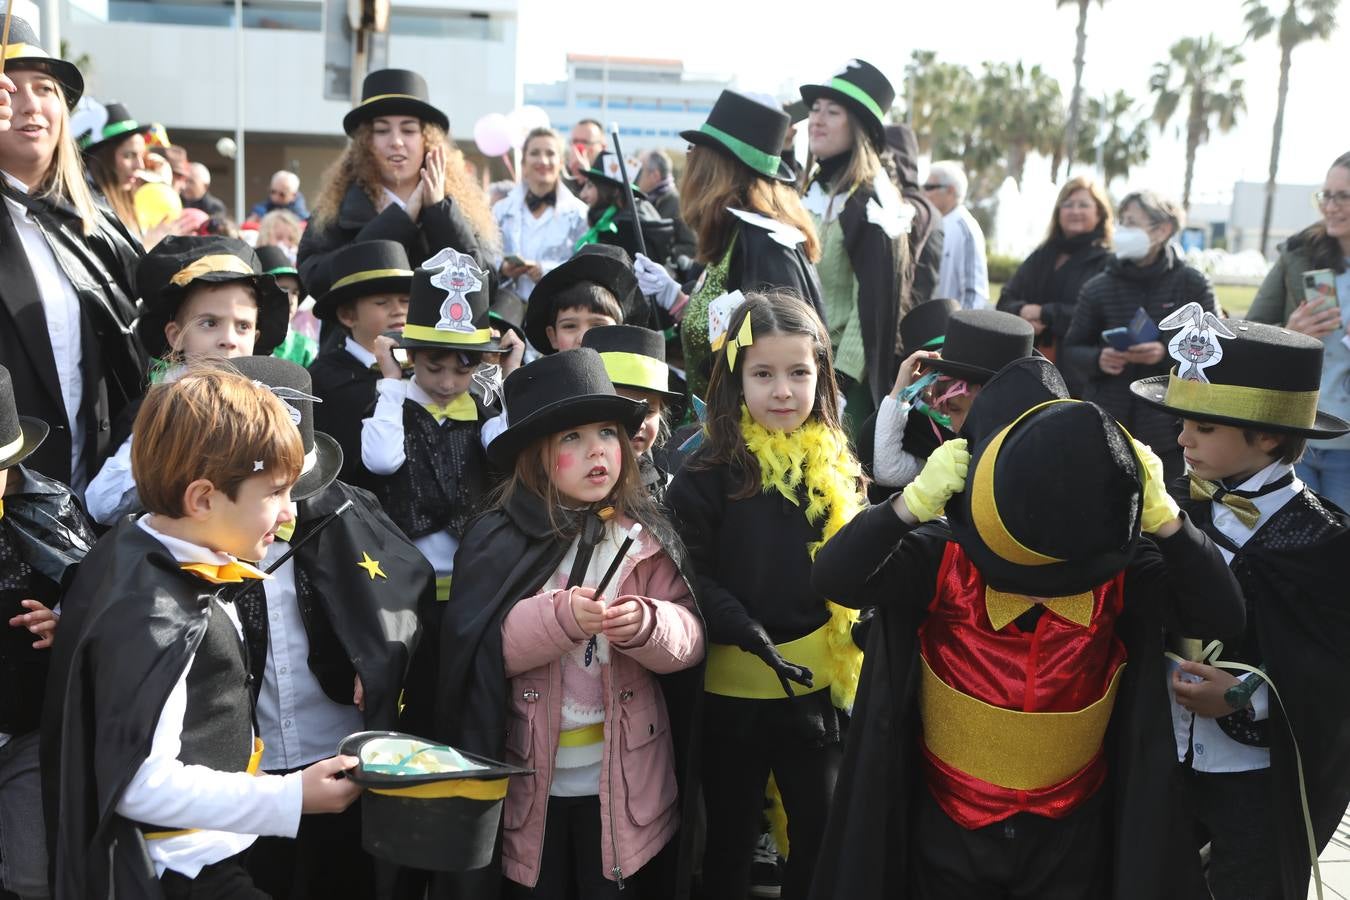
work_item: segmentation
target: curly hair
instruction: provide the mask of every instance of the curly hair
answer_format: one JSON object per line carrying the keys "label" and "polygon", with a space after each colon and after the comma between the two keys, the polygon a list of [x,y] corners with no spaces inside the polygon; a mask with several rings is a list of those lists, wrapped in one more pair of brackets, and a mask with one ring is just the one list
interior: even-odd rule
{"label": "curly hair", "polygon": [[[378,160],[372,150],[373,128],[371,123],[365,122],[357,127],[346,149],[324,174],[324,185],[313,214],[314,223],[322,227],[334,219],[350,186],[357,183],[378,209],[382,196],[382,183]],[[445,151],[446,167],[444,183],[446,194],[458,205],[485,249],[500,244],[499,231],[485,194],[469,174],[463,154],[449,137],[446,131],[435,124],[423,120],[421,128],[425,152],[441,146]]]}

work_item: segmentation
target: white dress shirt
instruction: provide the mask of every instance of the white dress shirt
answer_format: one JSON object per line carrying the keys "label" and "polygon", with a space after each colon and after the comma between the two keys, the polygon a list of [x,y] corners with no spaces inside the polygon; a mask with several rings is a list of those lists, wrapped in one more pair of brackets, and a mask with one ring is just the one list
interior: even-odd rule
{"label": "white dress shirt", "polygon": [[[513,254],[537,263],[544,274],[571,258],[576,243],[588,228],[586,205],[560,184],[556,190],[556,202],[537,218],[529,211],[525,198],[527,188],[523,183],[517,185],[491,208],[502,235],[502,254],[493,261],[499,269],[506,254]],[[527,301],[536,283],[526,274],[502,283],[511,287]]]}
{"label": "white dress shirt", "polygon": [[980,225],[964,205],[959,205],[943,217],[944,231],[943,252],[937,286],[933,296],[956,300],[963,309],[980,309],[989,306],[989,291],[985,239]]}
{"label": "white dress shirt", "polygon": [[[85,431],[80,416],[83,399],[82,344],[81,308],[79,298],[68,278],[60,268],[43,231],[25,206],[7,197],[5,201],[29,263],[44,312],[71,439],[71,488],[82,497],[89,478],[84,461]],[[29,193],[29,187],[5,171],[0,173],[10,186],[23,193]]]}
{"label": "white dress shirt", "polygon": [[377,360],[374,354],[364,347],[351,336],[347,336],[343,347],[364,366],[369,367],[377,364]]}
{"label": "white dress shirt", "polygon": [[[265,745],[260,768],[267,771],[298,768],[333,755],[343,737],[364,729],[363,717],[355,705],[335,703],[324,691],[308,665],[309,640],[299,608],[293,560],[288,560],[263,584],[267,602],[268,648],[262,684],[256,707],[258,725]],[[269,547],[260,567],[265,569],[290,549],[287,542],[277,539]]]}
{"label": "white dress shirt", "polygon": [[[1270,764],[1270,749],[1242,744],[1225,735],[1215,719],[1195,715],[1179,705],[1171,693],[1173,722],[1179,762],[1184,760],[1187,749],[1193,746],[1192,768],[1204,772],[1241,772],[1268,768]],[[1289,485],[1252,499],[1261,515],[1254,528],[1247,527],[1230,508],[1219,502],[1211,502],[1211,516],[1214,527],[1240,548],[1280,509],[1304,489],[1304,485],[1296,476]],[[1285,476],[1293,467],[1287,464],[1274,462],[1238,486],[1237,490],[1254,491]],[[1256,720],[1265,720],[1269,713],[1269,689],[1264,684],[1252,694],[1251,703]],[[1178,666],[1169,657],[1166,672],[1170,691],[1172,673]],[[1220,551],[1230,565],[1235,554],[1219,544]],[[1238,674],[1243,680],[1255,676]]]}
{"label": "white dress shirt", "polygon": [[[258,835],[296,836],[303,802],[301,774],[276,776],[220,771],[201,765],[186,765],[178,759],[187,702],[187,680],[196,654],[191,655],[156,722],[150,750],[121,797],[116,811],[126,818],[171,829],[201,829],[185,834],[145,842],[158,877],[168,868],[194,879],[204,867],[227,859],[250,847]],[[177,562],[224,565],[232,560],[228,556],[157,531],[144,516],[136,524],[162,543]],[[233,603],[219,603],[214,607],[224,611],[242,641],[242,630]]]}

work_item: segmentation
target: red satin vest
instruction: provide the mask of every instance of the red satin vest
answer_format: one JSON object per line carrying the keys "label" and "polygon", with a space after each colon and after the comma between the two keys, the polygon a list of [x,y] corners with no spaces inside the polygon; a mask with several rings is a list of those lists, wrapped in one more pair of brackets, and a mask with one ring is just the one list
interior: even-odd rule
{"label": "red satin vest", "polygon": [[[940,569],[935,596],[920,632],[920,652],[937,679],[961,693],[995,707],[1026,712],[1077,712],[1104,698],[1127,652],[1114,631],[1123,603],[1124,572],[1092,590],[1092,615],[1086,627],[1066,619],[1048,607],[1029,633],[1010,622],[995,632],[986,611],[984,578],[957,543],[948,542]],[[939,804],[954,821],[968,829],[980,828],[1022,812],[1061,819],[1098,790],[1106,777],[1106,762],[1099,742],[1088,764],[1060,783],[1032,790],[1009,789],[949,766],[924,746],[926,782]]]}

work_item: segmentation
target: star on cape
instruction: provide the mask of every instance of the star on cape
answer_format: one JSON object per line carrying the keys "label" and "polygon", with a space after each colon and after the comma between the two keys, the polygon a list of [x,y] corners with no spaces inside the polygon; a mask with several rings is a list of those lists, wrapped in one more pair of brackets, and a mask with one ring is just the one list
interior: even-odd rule
{"label": "star on cape", "polygon": [[378,577],[387,579],[388,576],[381,569],[379,561],[371,558],[368,553],[362,551],[363,560],[357,563],[358,566],[366,571],[372,581]]}

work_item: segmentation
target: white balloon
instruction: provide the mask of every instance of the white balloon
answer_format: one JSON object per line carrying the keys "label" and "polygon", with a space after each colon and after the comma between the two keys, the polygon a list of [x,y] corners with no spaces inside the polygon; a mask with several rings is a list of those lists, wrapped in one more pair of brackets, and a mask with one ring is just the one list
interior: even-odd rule
{"label": "white balloon", "polygon": [[238,148],[235,141],[231,138],[227,136],[218,139],[215,146],[218,153],[223,157],[227,159],[234,159]]}
{"label": "white balloon", "polygon": [[480,118],[474,125],[473,132],[475,143],[480,151],[486,156],[493,158],[503,155],[512,148],[512,127],[507,117],[499,113],[489,113]]}
{"label": "white balloon", "polygon": [[541,128],[549,128],[551,123],[547,112],[538,106],[532,105],[523,105],[512,112],[508,117],[513,127],[518,133],[518,137],[513,135],[513,146],[518,149],[522,147],[525,139],[531,131]]}

